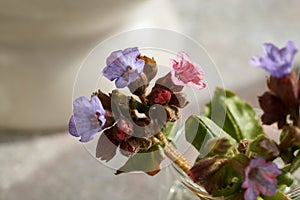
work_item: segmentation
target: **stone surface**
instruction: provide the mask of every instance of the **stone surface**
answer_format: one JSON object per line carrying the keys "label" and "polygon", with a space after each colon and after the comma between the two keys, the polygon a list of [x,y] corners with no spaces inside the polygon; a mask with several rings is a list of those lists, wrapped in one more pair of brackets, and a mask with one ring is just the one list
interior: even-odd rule
{"label": "stone surface", "polygon": [[0,200],[11,200],[22,199],[26,200],[55,199],[59,200],[92,199],[118,199],[122,200],[127,199],[166,199],[170,187],[174,178],[170,172],[170,169],[164,169],[161,174],[155,177],[151,177],[144,174],[127,174],[115,176],[114,170],[107,167],[95,160],[77,140],[66,133],[61,133],[57,134],[32,137],[24,141],[7,141],[0,144],[0,160],[1,164],[0,179]]}

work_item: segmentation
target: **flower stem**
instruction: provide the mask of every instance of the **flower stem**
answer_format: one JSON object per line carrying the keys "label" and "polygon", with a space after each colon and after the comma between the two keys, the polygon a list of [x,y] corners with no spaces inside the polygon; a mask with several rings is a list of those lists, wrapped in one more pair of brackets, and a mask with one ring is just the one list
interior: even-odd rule
{"label": "flower stem", "polygon": [[189,174],[190,168],[191,170],[192,165],[185,157],[180,154],[176,148],[172,143],[168,141],[164,134],[162,132],[158,132],[157,135],[156,135],[159,140],[160,141],[164,143],[164,151],[167,157],[170,159],[187,174]]}

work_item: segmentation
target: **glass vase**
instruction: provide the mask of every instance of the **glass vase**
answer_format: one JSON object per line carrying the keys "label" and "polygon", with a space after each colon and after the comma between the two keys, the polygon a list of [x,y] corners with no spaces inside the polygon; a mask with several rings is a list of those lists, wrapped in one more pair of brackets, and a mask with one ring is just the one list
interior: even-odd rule
{"label": "glass vase", "polygon": [[[175,180],[168,193],[167,200],[227,200],[240,200],[238,199],[231,199],[230,197],[224,198],[226,197],[214,197],[206,192],[205,188],[193,182],[193,181],[183,169],[173,162],[170,166],[173,177],[175,177]],[[300,168],[293,173],[294,183],[289,187],[285,188],[284,194],[291,200],[300,200]],[[270,126],[263,126],[264,131],[266,132],[269,137],[276,141],[280,139],[275,137],[279,134],[278,130],[275,124]],[[184,139],[184,126],[181,124],[176,132],[176,136],[174,139],[176,146],[181,146],[181,144]],[[254,109],[259,119],[263,112],[261,109],[256,108]],[[192,160],[198,155],[183,155],[188,156],[188,160]],[[189,148],[187,144],[184,145],[185,151]],[[195,154],[195,152],[187,152],[187,150],[185,154]],[[182,152],[182,148],[180,151]]]}
{"label": "glass vase", "polygon": [[[220,200],[224,200],[229,199],[231,198],[218,197],[214,197],[207,193],[204,188],[197,184],[193,182],[187,174],[177,166],[174,163],[170,166],[172,167],[172,171],[176,179],[173,184],[171,188],[169,189],[169,193],[167,199],[168,200]],[[290,187],[285,189],[285,195],[291,200],[300,200],[300,181],[299,177],[295,177],[294,184]],[[299,170],[294,174],[300,174],[300,170]]]}

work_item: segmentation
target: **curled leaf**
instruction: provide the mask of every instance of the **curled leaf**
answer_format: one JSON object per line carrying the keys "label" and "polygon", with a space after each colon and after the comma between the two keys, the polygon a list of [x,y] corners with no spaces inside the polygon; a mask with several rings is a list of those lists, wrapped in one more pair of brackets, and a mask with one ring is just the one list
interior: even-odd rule
{"label": "curled leaf", "polygon": [[142,171],[152,176],[156,174],[160,171],[160,164],[164,157],[163,148],[158,145],[153,145],[150,149],[145,151],[141,150],[135,154],[130,157],[127,161],[121,168],[117,170],[115,174],[117,175],[122,173],[126,173],[136,171]]}
{"label": "curled leaf", "polygon": [[200,154],[200,158],[202,158],[206,156],[210,152],[211,148],[207,148],[207,142],[220,139],[221,138],[226,138],[224,142],[226,141],[230,141],[230,144],[235,145],[235,140],[210,119],[204,116],[200,116],[192,115],[186,120],[185,127],[185,134],[186,140],[190,143],[198,150]]}

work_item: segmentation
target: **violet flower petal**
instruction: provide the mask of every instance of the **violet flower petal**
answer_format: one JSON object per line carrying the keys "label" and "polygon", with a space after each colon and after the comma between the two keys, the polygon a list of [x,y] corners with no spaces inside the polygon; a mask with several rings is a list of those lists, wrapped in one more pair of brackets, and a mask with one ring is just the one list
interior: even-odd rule
{"label": "violet flower petal", "polygon": [[79,137],[80,136],[77,131],[76,128],[74,118],[74,116],[72,115],[69,122],[69,132],[72,136]]}
{"label": "violet flower petal", "polygon": [[265,43],[263,46],[263,57],[259,57],[255,56],[250,60],[250,64],[254,65],[253,66],[261,68],[269,72],[273,77],[280,78],[286,75],[291,73],[292,69],[292,64],[294,56],[297,52],[298,51],[293,41],[288,41],[285,47],[281,49],[270,43]]}
{"label": "violet flower petal", "polygon": [[103,69],[103,75],[111,81],[116,80],[115,84],[117,88],[123,88],[127,86],[138,78],[143,71],[144,65],[145,65],[145,61],[140,59],[136,60],[140,53],[137,47],[133,47],[135,48],[128,48],[124,50],[119,50],[111,53],[111,55],[107,58],[106,62],[107,66]]}
{"label": "violet flower petal", "polygon": [[258,158],[252,159],[249,164],[245,171],[246,178],[244,184],[243,182],[242,187],[246,189],[246,191],[244,195],[245,200],[256,200],[257,197],[261,194],[268,196],[271,196],[275,194],[277,190],[277,181],[276,177],[281,174],[281,172],[275,163],[271,162],[267,162],[264,158],[260,157]]}
{"label": "violet flower petal", "polygon": [[90,100],[83,96],[74,100],[73,105],[73,114],[70,120],[69,126],[69,130],[70,134],[76,137],[82,136],[81,137],[80,141],[83,142],[87,142],[93,139],[94,135],[101,130],[101,129],[104,125],[106,121],[105,116],[104,118],[105,111],[98,97],[97,96],[93,96]]}
{"label": "violet flower petal", "polygon": [[[248,186],[247,184],[247,187],[248,189],[246,191],[244,195],[246,200],[256,200],[259,195],[259,191],[258,190],[255,186],[255,185],[251,183],[250,182]],[[246,184],[243,184],[243,188],[244,186],[245,188]]]}

